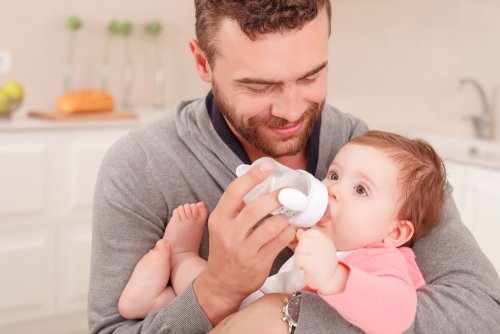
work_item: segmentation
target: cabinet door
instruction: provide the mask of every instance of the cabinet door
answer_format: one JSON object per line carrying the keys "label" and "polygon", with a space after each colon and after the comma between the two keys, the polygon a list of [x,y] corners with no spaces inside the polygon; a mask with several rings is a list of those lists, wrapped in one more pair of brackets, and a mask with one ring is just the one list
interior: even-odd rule
{"label": "cabinet door", "polygon": [[473,167],[469,167],[466,182],[467,194],[466,192],[465,213],[464,218],[479,244],[482,249],[493,263],[498,273],[500,273],[500,247],[498,244],[498,236],[500,236],[500,171]]}
{"label": "cabinet door", "polygon": [[1,226],[5,226],[7,222],[11,222],[19,217],[24,218],[32,218],[43,213],[45,203],[45,188],[44,179],[46,175],[45,164],[46,166],[46,148],[44,144],[37,143],[35,140],[25,140],[21,142],[12,142],[7,139],[7,143],[4,142],[0,143],[0,214]]}
{"label": "cabinet door", "polygon": [[68,201],[67,206],[71,213],[82,212],[90,212],[93,199],[93,194],[98,172],[104,155],[115,140],[106,140],[108,139],[94,140],[82,139],[75,141],[68,145],[68,153],[67,170],[69,175],[68,190]]}
{"label": "cabinet door", "polygon": [[18,232],[9,232],[3,231],[0,235],[0,267],[2,271],[0,278],[0,324],[30,319],[48,315],[53,311],[54,305],[53,295],[54,291],[54,280],[53,239],[50,232],[29,230]]}
{"label": "cabinet door", "polygon": [[91,227],[87,224],[72,224],[72,226],[66,226],[59,231],[58,244],[58,270],[57,278],[59,282],[57,289],[57,304],[58,312],[62,313],[74,310],[80,310],[85,309],[87,302],[88,284],[89,280],[91,237]]}

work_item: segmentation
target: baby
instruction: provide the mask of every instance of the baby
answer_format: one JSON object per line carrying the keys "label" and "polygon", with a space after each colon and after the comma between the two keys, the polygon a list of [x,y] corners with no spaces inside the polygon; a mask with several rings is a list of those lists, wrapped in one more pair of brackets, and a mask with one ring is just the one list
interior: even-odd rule
{"label": "baby", "polygon": [[[340,313],[345,319],[367,332],[376,333],[404,332],[414,320],[416,308],[416,290],[425,284],[410,248],[414,241],[429,233],[439,222],[444,203],[446,178],[443,163],[431,146],[421,140],[412,140],[395,134],[379,131],[371,131],[364,135],[355,138],[343,146],[330,166],[327,176],[323,181],[328,190],[329,208],[326,216],[310,229],[297,231],[298,244],[290,246],[295,249],[295,266],[304,272],[305,285],[303,289],[315,292]],[[197,254],[203,228],[208,216],[206,207],[201,203],[187,204],[175,209],[165,231],[164,238],[157,242],[156,246],[138,262],[121,296],[119,303],[120,314],[127,318],[142,318],[164,306],[178,294],[182,292],[203,269],[206,264]],[[173,287],[167,287],[169,277]]]}
{"label": "baby", "polygon": [[[414,320],[417,301],[416,290],[426,284],[417,266],[413,251],[407,247],[430,232],[440,221],[444,205],[446,184],[446,175],[443,163],[431,146],[424,142],[381,131],[372,131],[350,141],[337,154],[328,171],[327,176],[323,182],[328,188],[330,211],[328,216],[306,231],[298,231],[298,243],[294,254],[296,267],[304,271],[306,290],[314,291],[333,307],[348,321],[368,333],[401,333],[410,327]],[[337,251],[343,251],[341,256],[337,256]]]}

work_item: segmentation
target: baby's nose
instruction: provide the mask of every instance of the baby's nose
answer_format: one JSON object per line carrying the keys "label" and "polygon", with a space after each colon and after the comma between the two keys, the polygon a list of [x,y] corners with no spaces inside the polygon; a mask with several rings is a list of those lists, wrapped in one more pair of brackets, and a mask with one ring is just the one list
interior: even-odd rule
{"label": "baby's nose", "polygon": [[328,186],[328,195],[332,198],[336,200],[340,199],[339,198],[339,186],[335,184],[332,184]]}

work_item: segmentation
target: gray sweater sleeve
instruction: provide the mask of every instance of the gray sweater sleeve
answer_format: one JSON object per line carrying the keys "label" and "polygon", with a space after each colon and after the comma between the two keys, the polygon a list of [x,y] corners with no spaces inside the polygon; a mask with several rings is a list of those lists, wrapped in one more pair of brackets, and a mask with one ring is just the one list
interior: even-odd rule
{"label": "gray sweater sleeve", "polygon": [[154,246],[155,241],[162,237],[168,214],[166,205],[149,170],[145,154],[136,142],[129,136],[117,142],[107,154],[101,166],[95,192],[93,218],[93,232],[88,312],[90,333],[206,333],[212,328],[199,306],[191,287],[171,303],[142,321],[124,319],[119,314],[117,306],[120,295],[135,265],[141,256]]}
{"label": "gray sweater sleeve", "polygon": [[[418,300],[416,318],[412,326],[408,329],[407,333],[500,333],[500,280],[492,265],[485,256],[468,230],[461,222],[456,206],[450,196],[447,200],[445,211],[440,224],[431,234],[418,241],[413,248],[415,252],[417,261],[427,284],[424,288],[417,291]],[[362,333],[359,329],[350,324],[316,295],[308,293],[303,298],[296,334],[349,333]]]}

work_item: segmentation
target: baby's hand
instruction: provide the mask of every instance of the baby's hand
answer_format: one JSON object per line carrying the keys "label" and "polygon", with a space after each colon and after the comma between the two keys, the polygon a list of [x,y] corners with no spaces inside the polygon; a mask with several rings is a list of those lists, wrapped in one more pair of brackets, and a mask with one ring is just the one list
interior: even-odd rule
{"label": "baby's hand", "polygon": [[314,229],[310,229],[305,231],[301,230],[297,231],[298,244],[295,250],[295,263],[296,267],[304,271],[304,277],[307,285],[312,288],[321,291],[328,291],[333,281],[334,274],[338,263],[335,246],[331,240],[318,230]]}

